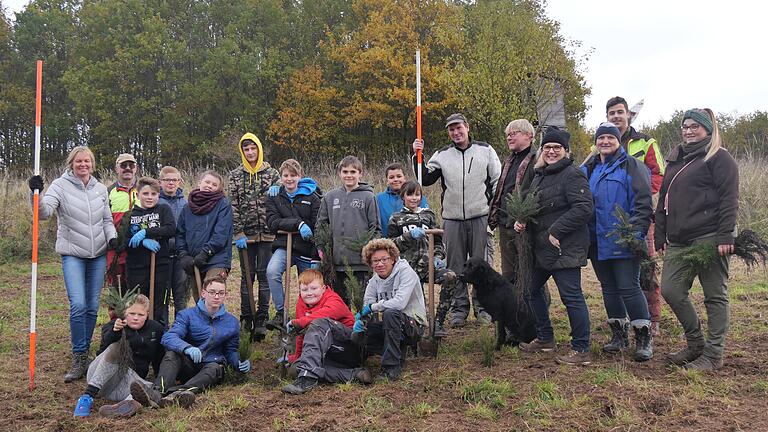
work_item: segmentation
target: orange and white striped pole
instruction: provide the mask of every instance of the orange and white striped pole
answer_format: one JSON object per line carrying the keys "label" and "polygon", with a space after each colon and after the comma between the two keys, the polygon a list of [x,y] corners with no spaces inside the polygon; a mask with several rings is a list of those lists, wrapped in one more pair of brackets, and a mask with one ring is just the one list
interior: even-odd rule
{"label": "orange and white striped pole", "polygon": [[[30,298],[29,369],[29,391],[34,390],[35,386],[36,334],[36,303],[37,281],[38,266],[39,204],[40,190],[35,189],[33,195],[32,247],[31,290]],[[36,61],[36,98],[35,121],[35,130],[34,175],[40,175],[41,126],[42,73],[42,60]]]}
{"label": "orange and white striped pole", "polygon": [[[422,115],[421,102],[421,66],[420,51],[418,48],[416,51],[416,139],[422,139],[422,124],[421,119]],[[420,185],[422,183],[422,161],[423,159],[422,150],[417,150],[417,179]]]}

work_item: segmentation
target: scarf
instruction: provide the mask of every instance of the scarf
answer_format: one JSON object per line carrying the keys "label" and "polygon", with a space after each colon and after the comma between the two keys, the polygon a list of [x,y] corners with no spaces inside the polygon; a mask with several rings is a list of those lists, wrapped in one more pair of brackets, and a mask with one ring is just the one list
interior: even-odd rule
{"label": "scarf", "polygon": [[209,192],[198,189],[194,189],[189,195],[188,204],[193,214],[198,215],[203,215],[211,212],[213,209],[224,196],[222,191]]}
{"label": "scarf", "polygon": [[681,144],[681,149],[683,153],[683,157],[685,161],[687,161],[699,155],[702,151],[706,152],[712,139],[709,136],[704,139],[698,142],[694,143],[685,143]]}

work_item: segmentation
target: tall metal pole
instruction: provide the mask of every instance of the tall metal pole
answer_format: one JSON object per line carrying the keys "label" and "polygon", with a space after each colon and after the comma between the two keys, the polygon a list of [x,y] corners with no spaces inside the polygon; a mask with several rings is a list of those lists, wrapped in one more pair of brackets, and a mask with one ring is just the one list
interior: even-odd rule
{"label": "tall metal pole", "polygon": [[[32,249],[31,281],[30,302],[29,354],[29,391],[35,390],[36,341],[36,304],[38,261],[39,213],[39,206],[40,190],[35,189],[33,193]],[[36,91],[34,161],[34,175],[40,175],[41,126],[42,73],[42,60],[36,61]]]}

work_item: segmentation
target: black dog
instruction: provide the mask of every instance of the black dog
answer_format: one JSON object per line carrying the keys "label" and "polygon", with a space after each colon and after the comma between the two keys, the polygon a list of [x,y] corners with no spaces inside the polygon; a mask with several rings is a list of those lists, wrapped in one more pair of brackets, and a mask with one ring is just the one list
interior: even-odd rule
{"label": "black dog", "polygon": [[535,317],[523,298],[515,294],[512,283],[497,272],[484,260],[477,258],[470,258],[464,265],[462,273],[459,278],[464,282],[473,284],[478,300],[485,310],[497,324],[497,337],[496,350],[500,350],[503,344],[510,344],[516,346],[521,342],[529,342],[535,338]]}

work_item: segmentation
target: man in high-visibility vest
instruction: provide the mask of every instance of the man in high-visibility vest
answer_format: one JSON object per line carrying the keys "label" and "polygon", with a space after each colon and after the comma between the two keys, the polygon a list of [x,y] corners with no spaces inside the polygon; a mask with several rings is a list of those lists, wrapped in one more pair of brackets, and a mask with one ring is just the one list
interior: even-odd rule
{"label": "man in high-visibility vest", "polygon": [[[137,182],[138,163],[134,156],[124,152],[118,156],[115,163],[116,181],[108,187],[108,194],[113,223],[116,229],[120,226],[124,214],[130,211],[137,199],[136,180]],[[120,286],[124,291],[127,285],[125,267],[126,251],[119,251],[109,250],[107,254],[107,279],[109,284],[113,286]]]}

